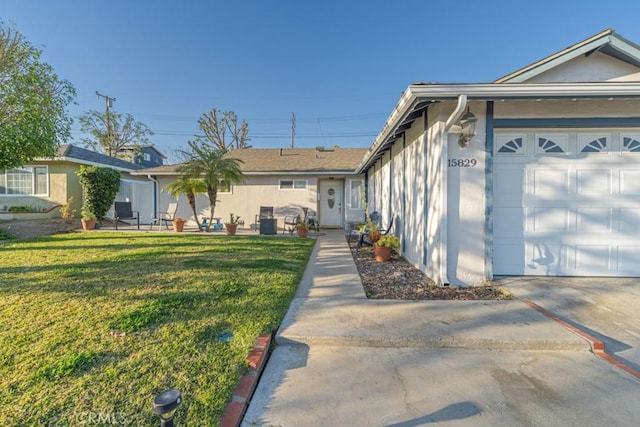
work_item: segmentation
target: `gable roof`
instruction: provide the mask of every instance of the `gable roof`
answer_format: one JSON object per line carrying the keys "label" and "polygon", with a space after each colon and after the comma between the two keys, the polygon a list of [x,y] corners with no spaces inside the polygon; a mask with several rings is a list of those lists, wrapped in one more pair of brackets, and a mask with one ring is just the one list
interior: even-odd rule
{"label": "gable roof", "polygon": [[498,79],[494,83],[519,83],[524,82],[542,73],[581,55],[589,56],[595,52],[600,52],[619,60],[635,66],[640,67],[640,46],[620,36],[612,29],[608,29],[544,58],[534,63],[524,67]]}
{"label": "gable roof", "polygon": [[[263,174],[330,174],[335,173],[354,174],[359,163],[367,152],[367,148],[351,148],[317,149],[302,148],[286,149],[267,149],[247,148],[232,151],[228,156],[241,161],[239,166],[243,173],[250,175]],[[148,168],[134,174],[138,175],[177,175],[176,169],[180,165],[166,165],[153,168]]]}
{"label": "gable roof", "polygon": [[49,158],[37,158],[42,161],[51,160],[65,161],[87,165],[95,165],[114,168],[113,169],[124,171],[130,171],[142,169],[144,167],[121,159],[112,157],[73,145],[73,144],[60,145],[56,155],[53,159]]}

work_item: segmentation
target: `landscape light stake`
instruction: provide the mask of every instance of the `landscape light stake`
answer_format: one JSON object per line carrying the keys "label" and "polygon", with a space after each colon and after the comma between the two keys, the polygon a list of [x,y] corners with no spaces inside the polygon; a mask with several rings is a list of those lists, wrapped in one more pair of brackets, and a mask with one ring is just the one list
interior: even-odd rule
{"label": "landscape light stake", "polygon": [[182,400],[180,391],[176,389],[171,389],[161,393],[154,398],[152,411],[159,416],[161,420],[160,427],[174,427],[173,417]]}

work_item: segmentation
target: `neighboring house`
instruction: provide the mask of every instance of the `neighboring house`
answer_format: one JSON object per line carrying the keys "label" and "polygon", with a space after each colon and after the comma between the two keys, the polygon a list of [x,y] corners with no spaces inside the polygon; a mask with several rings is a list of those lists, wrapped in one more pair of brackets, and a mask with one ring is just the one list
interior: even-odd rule
{"label": "neighboring house", "polygon": [[[259,212],[261,206],[272,206],[280,232],[284,231],[284,217],[300,214],[303,207],[316,211],[320,225],[327,227],[343,227],[348,222],[362,222],[364,218],[364,181],[363,176],[354,172],[368,149],[363,148],[307,149],[262,149],[246,148],[232,151],[229,155],[242,161],[240,168],[247,177],[245,183],[233,185],[229,188],[220,187],[214,215],[223,222],[229,219],[230,212],[240,216],[247,228],[255,228],[255,217]],[[158,183],[157,210],[164,211],[172,200],[163,188],[177,178],[177,165],[170,165],[133,172],[137,176],[146,176]],[[207,195],[198,195],[197,206],[200,218],[209,216],[209,201]],[[192,220],[192,214],[184,196],[180,196],[178,216]]]}
{"label": "neighboring house", "polygon": [[119,150],[118,157],[145,168],[163,166],[166,156],[162,153],[153,145],[140,145],[138,146],[124,147]]}
{"label": "neighboring house", "polygon": [[[143,177],[132,177],[130,173],[143,167],[117,158],[111,157],[69,144],[60,147],[55,158],[39,158],[20,168],[16,168],[0,171],[0,211],[5,210],[12,206],[28,206],[41,209],[54,205],[67,203],[69,198],[73,197],[71,208],[76,210],[79,215],[82,204],[82,191],[76,173],[82,165],[94,165],[111,168],[121,172],[121,185],[116,200],[120,201],[131,200],[134,210],[140,211],[142,221],[149,221],[153,214],[153,183]],[[59,217],[61,212],[57,209],[49,212],[48,217]]]}
{"label": "neighboring house", "polygon": [[[404,93],[357,170],[366,175],[369,207],[382,213],[384,223],[394,216],[394,233],[401,238],[403,256],[439,284],[477,285],[498,275],[575,276],[640,276],[640,92],[640,47],[610,30],[605,31],[488,84],[412,84]],[[461,141],[461,121],[468,111],[477,117],[476,133],[468,143]]]}

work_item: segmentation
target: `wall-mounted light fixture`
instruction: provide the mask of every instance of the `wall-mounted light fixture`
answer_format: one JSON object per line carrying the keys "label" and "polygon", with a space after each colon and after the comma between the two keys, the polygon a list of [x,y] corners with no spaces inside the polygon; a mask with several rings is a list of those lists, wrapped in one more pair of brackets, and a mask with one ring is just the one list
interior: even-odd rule
{"label": "wall-mounted light fixture", "polygon": [[473,114],[469,111],[469,107],[467,105],[467,112],[460,118],[461,134],[458,142],[461,147],[467,147],[469,143],[475,134],[475,129],[478,118]]}

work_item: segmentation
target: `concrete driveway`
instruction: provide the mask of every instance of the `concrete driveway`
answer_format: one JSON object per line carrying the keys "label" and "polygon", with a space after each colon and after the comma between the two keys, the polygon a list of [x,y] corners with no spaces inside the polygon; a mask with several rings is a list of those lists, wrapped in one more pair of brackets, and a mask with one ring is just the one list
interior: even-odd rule
{"label": "concrete driveway", "polygon": [[[637,426],[640,418],[640,378],[624,372],[591,352],[589,343],[557,322],[519,301],[399,301],[367,300],[343,234],[328,232],[318,240],[294,300],[275,338],[276,346],[259,381],[241,425],[245,427],[266,426],[378,426],[409,427],[426,425],[449,426]],[[633,314],[634,302],[604,304],[613,314],[599,308],[598,299],[608,300],[612,293],[603,283],[597,297],[548,280],[549,292],[542,292],[546,284],[526,279],[505,279],[502,283],[514,293],[585,326],[607,339],[610,351],[616,341],[617,355],[628,359],[637,358],[638,324],[623,327],[624,336],[614,328],[601,329],[599,323],[586,322],[590,310],[606,312],[601,323],[619,322],[626,325]],[[628,292],[619,292],[619,299],[628,298]]]}
{"label": "concrete driveway", "polygon": [[508,290],[519,299],[532,301],[547,310],[552,312],[563,320],[594,336],[605,343],[606,352],[635,369],[640,371],[640,278],[615,278],[505,277],[494,281]]}

